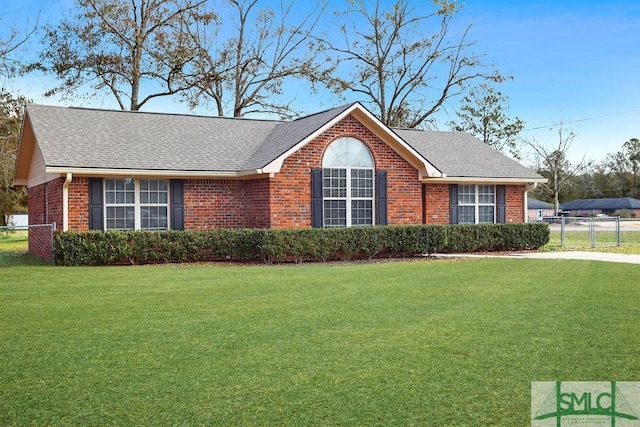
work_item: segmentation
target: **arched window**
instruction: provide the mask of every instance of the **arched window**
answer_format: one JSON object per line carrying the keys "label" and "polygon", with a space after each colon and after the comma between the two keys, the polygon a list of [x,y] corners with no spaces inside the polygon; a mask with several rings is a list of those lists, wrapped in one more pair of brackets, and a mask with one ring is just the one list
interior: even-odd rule
{"label": "arched window", "polygon": [[328,147],[323,158],[322,181],[323,213],[323,227],[370,226],[374,224],[374,163],[372,155],[364,143],[354,138],[345,137],[336,140]]}

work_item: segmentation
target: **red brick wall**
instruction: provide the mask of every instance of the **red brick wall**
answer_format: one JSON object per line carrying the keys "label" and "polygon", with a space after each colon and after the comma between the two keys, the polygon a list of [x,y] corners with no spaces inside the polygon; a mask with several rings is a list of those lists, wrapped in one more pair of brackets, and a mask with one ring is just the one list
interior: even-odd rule
{"label": "red brick wall", "polygon": [[241,228],[245,226],[244,208],[246,203],[243,180],[192,179],[184,181],[184,227],[188,230],[203,230],[215,228]]}
{"label": "red brick wall", "polygon": [[524,222],[524,197],[525,185],[508,185],[506,188],[506,223],[519,223]]}
{"label": "red brick wall", "polygon": [[423,191],[424,221],[427,224],[450,224],[449,192],[449,184],[424,184]]}
{"label": "red brick wall", "polygon": [[324,151],[330,143],[341,137],[354,137],[365,143],[373,155],[376,169],[387,170],[388,206],[388,224],[418,224],[422,222],[421,184],[418,180],[418,171],[383,142],[379,138],[352,116],[348,116],[324,133],[285,160],[281,170],[272,180],[271,191],[271,226],[279,228],[302,228],[311,226],[311,168],[321,168]]}
{"label": "red brick wall", "polygon": [[[39,224],[56,222],[58,231],[62,231],[63,227],[63,192],[64,178],[57,179],[28,189],[28,204],[29,220],[30,224]],[[80,231],[88,230],[89,217],[88,208],[88,178],[80,177],[74,177],[68,188],[69,196],[69,211],[68,209],[69,230]]]}
{"label": "red brick wall", "polygon": [[46,189],[47,183],[33,187],[28,188],[28,220],[30,225],[47,223],[46,200]]}
{"label": "red brick wall", "polygon": [[269,200],[271,182],[269,178],[253,179],[244,181],[244,188],[246,201],[243,206],[244,210],[244,221],[245,227],[254,228],[268,228],[270,225],[270,198]]}
{"label": "red brick wall", "polygon": [[68,203],[69,209],[68,222],[69,230],[80,231],[87,231],[89,228],[89,210],[88,206],[89,202],[89,179],[85,177],[73,177],[73,179],[69,186],[68,191],[69,199]]}
{"label": "red brick wall", "polygon": [[59,178],[40,185],[28,188],[28,203],[29,225],[45,224],[56,222],[58,230],[62,228],[62,189],[65,178]]}

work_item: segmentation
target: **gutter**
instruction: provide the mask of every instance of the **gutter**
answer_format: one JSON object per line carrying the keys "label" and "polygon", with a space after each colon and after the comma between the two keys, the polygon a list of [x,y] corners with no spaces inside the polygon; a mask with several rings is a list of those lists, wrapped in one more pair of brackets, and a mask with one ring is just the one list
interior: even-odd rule
{"label": "gutter", "polygon": [[63,186],[63,198],[62,202],[63,204],[62,208],[63,218],[63,231],[68,231],[69,220],[68,207],[69,198],[68,189],[72,180],[72,174],[67,172],[66,177]]}
{"label": "gutter", "polygon": [[507,178],[485,177],[459,177],[451,176],[451,177],[444,175],[443,177],[431,178],[423,178],[421,183],[459,183],[482,184],[484,183],[489,184],[520,184],[534,185],[529,191],[537,186],[537,182],[546,182],[545,179],[536,180],[534,181],[530,178]]}
{"label": "gutter", "polygon": [[84,176],[106,177],[117,176],[129,177],[130,178],[151,176],[152,177],[181,178],[214,179],[222,179],[245,178],[259,175],[269,172],[262,169],[254,169],[243,171],[232,172],[226,171],[181,171],[130,169],[117,169],[83,168],[57,167],[49,166],[45,168],[45,173],[56,174],[72,174]]}
{"label": "gutter", "polygon": [[525,190],[523,194],[524,217],[524,223],[528,223],[528,192],[536,188],[538,183],[537,182],[533,182],[526,185]]}

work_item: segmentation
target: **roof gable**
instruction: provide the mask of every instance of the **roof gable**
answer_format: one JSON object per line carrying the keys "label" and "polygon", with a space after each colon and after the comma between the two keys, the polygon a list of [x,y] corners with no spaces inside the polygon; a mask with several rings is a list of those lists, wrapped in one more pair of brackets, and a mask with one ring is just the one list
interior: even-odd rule
{"label": "roof gable", "polygon": [[[288,147],[283,153],[268,163],[262,170],[272,173],[279,172],[283,162],[286,158],[349,115],[353,116],[417,169],[422,177],[431,176],[441,176],[440,171],[436,168],[423,156],[415,150],[358,102],[352,104],[332,109],[290,122],[280,124],[263,145],[263,151],[267,151],[266,146],[271,148],[279,146],[283,148]],[[277,143],[281,137],[284,142]]]}

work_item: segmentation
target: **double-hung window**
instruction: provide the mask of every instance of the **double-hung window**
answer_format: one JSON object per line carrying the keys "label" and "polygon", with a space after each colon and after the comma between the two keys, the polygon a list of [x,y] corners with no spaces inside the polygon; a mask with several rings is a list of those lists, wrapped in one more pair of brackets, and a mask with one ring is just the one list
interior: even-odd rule
{"label": "double-hung window", "polygon": [[105,179],[105,215],[106,229],[121,230],[164,230],[168,228],[169,196],[168,181],[163,180],[123,178],[125,179]]}
{"label": "double-hung window", "polygon": [[495,193],[495,186],[491,185],[458,185],[458,223],[463,224],[490,223],[496,222],[495,209],[496,204]]}
{"label": "double-hung window", "polygon": [[374,167],[373,158],[365,144],[355,138],[345,137],[336,140],[328,147],[323,158],[322,181],[323,211],[323,227],[368,226],[374,225]]}

